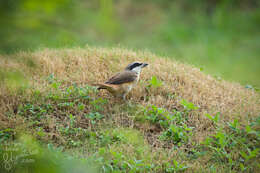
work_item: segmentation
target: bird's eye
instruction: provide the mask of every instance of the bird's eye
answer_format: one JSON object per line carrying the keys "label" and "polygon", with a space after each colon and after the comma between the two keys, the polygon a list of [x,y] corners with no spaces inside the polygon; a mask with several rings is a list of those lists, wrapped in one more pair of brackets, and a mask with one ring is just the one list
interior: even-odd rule
{"label": "bird's eye", "polygon": [[135,63],[131,66],[134,67],[140,66],[139,65],[139,63]]}

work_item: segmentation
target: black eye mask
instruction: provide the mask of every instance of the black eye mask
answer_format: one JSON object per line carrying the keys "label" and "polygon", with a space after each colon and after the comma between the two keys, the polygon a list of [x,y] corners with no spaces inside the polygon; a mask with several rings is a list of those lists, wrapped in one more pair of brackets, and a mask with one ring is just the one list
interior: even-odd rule
{"label": "black eye mask", "polygon": [[143,65],[140,63],[134,63],[131,67],[130,65],[130,70],[135,69],[133,68]]}
{"label": "black eye mask", "polygon": [[131,63],[133,64],[129,64],[126,68],[126,70],[130,70],[134,69],[134,68],[142,65],[142,63]]}

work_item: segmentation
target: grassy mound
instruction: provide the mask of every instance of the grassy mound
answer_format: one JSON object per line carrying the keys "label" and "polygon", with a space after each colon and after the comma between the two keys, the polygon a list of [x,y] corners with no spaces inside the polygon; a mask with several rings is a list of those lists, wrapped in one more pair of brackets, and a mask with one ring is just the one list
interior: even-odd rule
{"label": "grassy mound", "polygon": [[[135,52],[119,48],[110,49],[87,47],[86,48],[55,50],[46,49],[32,53],[22,52],[7,56],[2,55],[0,59],[0,76],[2,76],[0,94],[0,120],[2,141],[8,140],[18,132],[28,133],[44,144],[51,144],[64,147],[64,151],[76,153],[85,157],[96,156],[104,160],[97,163],[101,167],[103,172],[110,172],[114,170],[141,172],[148,172],[152,171],[165,172],[219,169],[223,171],[232,170],[253,170],[257,169],[259,154],[259,126],[260,98],[258,93],[251,89],[247,89],[236,83],[232,83],[217,79],[203,73],[199,69],[164,58],[158,57],[148,52]],[[105,91],[98,92],[91,84],[104,81],[133,61],[147,62],[150,66],[142,71],[140,83],[128,96],[128,101],[124,102],[113,97]],[[238,143],[230,145],[231,141],[239,141],[240,137],[244,147]]]}

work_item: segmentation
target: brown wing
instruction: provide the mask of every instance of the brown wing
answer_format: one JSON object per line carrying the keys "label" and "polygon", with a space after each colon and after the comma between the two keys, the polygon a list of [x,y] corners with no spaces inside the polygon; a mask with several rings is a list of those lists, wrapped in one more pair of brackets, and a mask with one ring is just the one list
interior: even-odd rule
{"label": "brown wing", "polygon": [[116,85],[125,83],[134,82],[132,81],[136,80],[137,76],[137,73],[132,71],[124,71],[119,73],[118,73],[112,77],[107,81],[104,83],[109,84],[114,84]]}

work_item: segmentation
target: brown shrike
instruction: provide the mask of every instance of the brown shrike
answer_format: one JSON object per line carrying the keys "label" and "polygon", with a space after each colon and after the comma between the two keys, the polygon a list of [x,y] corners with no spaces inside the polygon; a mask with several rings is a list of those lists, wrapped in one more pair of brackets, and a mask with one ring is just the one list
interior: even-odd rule
{"label": "brown shrike", "polygon": [[136,85],[139,80],[140,75],[142,68],[146,67],[148,65],[147,63],[133,62],[126,67],[124,71],[118,73],[113,76],[108,80],[104,83],[94,84],[94,85],[98,86],[98,90],[102,89],[106,89],[107,90],[116,97],[120,97],[124,99],[125,100],[126,95],[130,92],[132,88]]}

